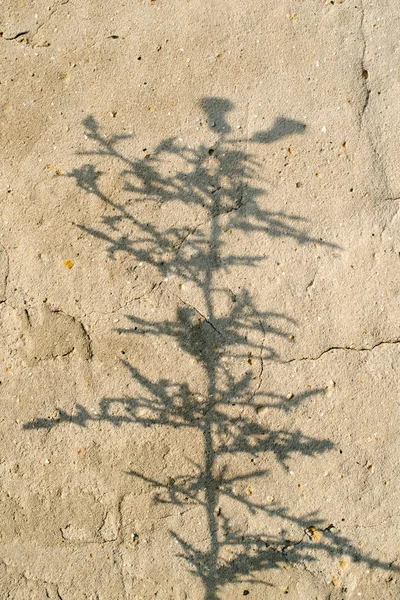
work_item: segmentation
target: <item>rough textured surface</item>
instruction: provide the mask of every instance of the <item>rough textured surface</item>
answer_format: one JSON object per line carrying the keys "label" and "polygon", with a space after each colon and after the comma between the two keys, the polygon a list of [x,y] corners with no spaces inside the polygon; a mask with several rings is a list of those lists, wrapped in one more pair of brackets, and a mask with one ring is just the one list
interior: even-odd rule
{"label": "rough textured surface", "polygon": [[247,0],[127,0],[109,3],[101,0],[0,1],[0,104],[1,134],[0,343],[0,597],[12,600],[229,600],[248,595],[251,600],[379,600],[400,598],[399,367],[400,172],[398,168],[400,14],[395,0]]}

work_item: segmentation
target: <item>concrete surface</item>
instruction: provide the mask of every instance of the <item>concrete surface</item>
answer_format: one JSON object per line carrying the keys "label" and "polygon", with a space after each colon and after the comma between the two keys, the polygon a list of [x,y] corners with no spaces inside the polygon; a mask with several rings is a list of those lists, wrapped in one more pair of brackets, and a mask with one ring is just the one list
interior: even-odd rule
{"label": "concrete surface", "polygon": [[0,113],[1,117],[0,348],[0,597],[12,600],[232,600],[247,596],[252,600],[375,600],[400,598],[399,367],[400,174],[397,143],[400,126],[400,14],[396,0],[123,0],[4,0],[0,2],[1,36]]}

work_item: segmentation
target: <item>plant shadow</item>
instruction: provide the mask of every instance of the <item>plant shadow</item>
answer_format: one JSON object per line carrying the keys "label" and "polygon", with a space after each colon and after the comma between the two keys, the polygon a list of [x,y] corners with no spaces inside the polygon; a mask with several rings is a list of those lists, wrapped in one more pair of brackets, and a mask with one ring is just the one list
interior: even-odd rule
{"label": "plant shadow", "polygon": [[[187,383],[169,378],[151,379],[128,361],[122,361],[143,392],[132,397],[102,398],[96,415],[78,403],[71,415],[60,409],[56,420],[38,418],[24,425],[25,429],[48,429],[69,422],[84,428],[90,421],[106,421],[117,427],[132,423],[138,428],[159,426],[191,430],[202,439],[202,462],[194,465],[195,473],[164,482],[133,470],[129,473],[156,488],[155,502],[179,506],[189,504],[201,507],[205,514],[207,549],[200,549],[176,531],[171,531],[190,570],[202,583],[205,600],[218,600],[227,584],[258,581],[257,574],[290,563],[313,562],[317,551],[332,555],[345,553],[371,566],[393,570],[393,566],[364,555],[333,526],[326,527],[316,514],[294,516],[286,507],[255,501],[246,490],[252,481],[268,478],[269,470],[256,469],[232,477],[224,465],[234,457],[253,457],[271,455],[286,469],[292,456],[313,456],[328,452],[334,447],[330,440],[311,437],[301,431],[267,427],[259,414],[269,408],[290,412],[316,394],[322,394],[322,389],[307,390],[291,398],[263,390],[263,374],[280,358],[273,341],[279,338],[290,339],[288,328],[294,322],[288,315],[259,311],[249,290],[243,288],[236,294],[221,284],[221,275],[237,267],[254,268],[263,261],[263,255],[246,253],[226,242],[227,234],[237,232],[248,237],[264,235],[266,239],[294,239],[300,244],[320,244],[332,249],[337,246],[308,235],[306,221],[299,216],[268,210],[265,206],[265,191],[254,183],[263,165],[252,148],[291,136],[304,134],[305,124],[279,116],[269,130],[257,132],[248,139],[235,138],[227,116],[234,106],[228,99],[209,97],[199,101],[213,135],[213,144],[190,147],[176,138],[165,139],[145,158],[130,158],[117,148],[127,135],[106,135],[93,116],[84,118],[85,134],[94,147],[83,153],[93,160],[67,174],[82,191],[99,199],[114,210],[97,227],[77,224],[80,230],[103,241],[109,256],[114,259],[120,253],[127,253],[140,263],[153,266],[162,286],[166,277],[192,284],[202,305],[190,304],[177,294],[175,319],[148,320],[128,314],[128,326],[117,330],[123,335],[169,338],[203,370],[207,381],[205,393],[200,394]],[[275,538],[263,532],[257,535],[241,532],[224,513],[221,504],[224,498],[237,505],[237,510],[277,518],[302,528],[303,537],[295,542],[285,539],[285,531]],[[102,191],[100,161],[105,158],[114,160],[119,166],[128,201],[116,201]],[[185,221],[182,225],[165,225],[161,209],[167,206]],[[139,214],[143,206],[156,208],[154,219],[145,219]],[[172,174],[165,174],[164,164],[179,164]],[[229,308],[221,311],[220,298],[229,298]]]}

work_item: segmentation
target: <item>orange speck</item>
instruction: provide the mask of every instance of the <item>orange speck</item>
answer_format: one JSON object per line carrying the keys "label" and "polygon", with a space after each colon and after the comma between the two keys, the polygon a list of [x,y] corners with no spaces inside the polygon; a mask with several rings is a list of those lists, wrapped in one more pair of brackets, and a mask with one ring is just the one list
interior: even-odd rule
{"label": "orange speck", "polygon": [[308,528],[308,533],[313,540],[317,542],[321,540],[322,535],[321,534],[316,528],[315,526],[312,526]]}
{"label": "orange speck", "polygon": [[74,265],[74,261],[73,259],[69,259],[67,260],[63,260],[63,265],[68,269],[72,269]]}

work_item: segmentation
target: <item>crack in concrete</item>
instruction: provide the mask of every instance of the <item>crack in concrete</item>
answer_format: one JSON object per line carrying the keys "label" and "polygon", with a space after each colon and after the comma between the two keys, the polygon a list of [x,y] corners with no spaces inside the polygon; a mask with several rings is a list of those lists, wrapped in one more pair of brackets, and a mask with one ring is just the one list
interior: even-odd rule
{"label": "crack in concrete", "polygon": [[[95,315],[110,316],[122,313],[131,303],[135,301],[140,300],[152,294],[164,284],[164,279],[153,284],[150,290],[145,292],[138,296],[135,296],[129,300],[125,303],[110,311],[105,311],[93,310],[86,312],[81,315],[81,318],[86,318]],[[122,314],[121,316],[126,316]]]}
{"label": "crack in concrete", "polygon": [[[60,7],[69,3],[69,0],[60,0],[60,2],[54,6],[54,7],[50,12],[46,19],[36,27],[36,31],[33,33],[31,38],[28,42],[28,43],[32,43],[34,47],[33,41],[35,37],[43,26],[49,22],[54,14],[55,14]],[[26,33],[30,33],[28,32],[23,32]],[[18,35],[22,35],[24,34],[20,34]]]}
{"label": "crack in concrete", "polygon": [[175,294],[173,294],[175,297],[179,299],[182,303],[190,308],[191,308],[208,324],[223,338],[225,337],[209,319],[194,306],[189,303],[185,301],[179,296]]}
{"label": "crack in concrete", "polygon": [[93,357],[93,353],[91,337],[85,327],[81,321],[78,321],[83,332],[83,334],[87,342],[88,358],[90,361]]}
{"label": "crack in concrete", "polygon": [[[133,297],[132,301],[140,300],[146,297],[147,296],[149,296],[159,288],[160,288],[164,281],[162,280],[152,285],[152,288],[148,291],[138,296]],[[128,302],[125,306],[130,303]]]}
{"label": "crack in concrete", "polygon": [[388,197],[383,200],[383,202],[389,202],[389,201],[393,202],[400,201],[400,197]]}
{"label": "crack in concrete", "polygon": [[13,36],[9,37],[4,36],[3,32],[0,32],[0,38],[1,38],[8,41],[12,41],[17,39],[20,37],[29,33],[29,30],[25,31],[23,31],[18,33]]}
{"label": "crack in concrete", "polygon": [[306,286],[305,290],[308,294],[310,288],[313,286],[318,272],[318,269],[317,269],[312,277],[310,281]]}
{"label": "crack in concrete", "polygon": [[[51,588],[50,592],[55,592],[58,600],[64,600],[60,593],[58,585],[52,581],[41,577],[37,577],[19,569],[17,564],[10,561],[10,562],[1,559],[0,563],[5,566],[6,570],[13,569],[17,571],[19,576],[20,580],[24,580],[27,585],[29,582],[40,583],[47,587],[45,590],[46,598],[50,599],[54,597],[53,595],[49,595],[49,586]],[[11,596],[11,592],[8,592],[7,599],[15,598]]]}
{"label": "crack in concrete", "polygon": [[364,29],[365,17],[365,10],[364,5],[362,0],[361,1],[361,19],[360,24],[361,38],[362,44],[361,67],[364,83],[363,85],[365,93],[364,101],[361,109],[360,120],[360,129],[362,128],[362,124],[366,110],[367,110],[369,103],[371,91],[370,87],[367,82],[368,82],[368,71],[366,67],[365,60],[367,46],[367,42]]}
{"label": "crack in concrete", "polygon": [[207,219],[209,220],[202,222],[197,225],[185,235],[179,243],[174,246],[176,253],[175,257],[177,257],[180,251],[188,239],[189,238],[196,233],[196,232],[201,226],[205,225],[211,221],[211,219]]}
{"label": "crack in concrete", "polygon": [[332,351],[336,350],[343,351],[364,352],[368,352],[374,350],[374,349],[383,345],[393,345],[400,344],[400,337],[399,339],[385,340],[378,342],[370,347],[363,347],[341,346],[334,346],[326,349],[321,352],[318,356],[314,357],[306,357],[296,358],[290,359],[286,361],[278,361],[282,364],[287,364],[295,362],[308,361],[316,361],[326,354]]}
{"label": "crack in concrete", "polygon": [[3,282],[4,288],[3,293],[1,297],[0,298],[0,304],[6,302],[7,300],[7,288],[9,275],[10,265],[9,255],[7,250],[4,245],[0,241],[0,245],[4,252],[6,259],[6,266],[5,271],[3,276],[4,278],[4,284]]}
{"label": "crack in concrete", "polygon": [[326,527],[322,529],[312,526],[310,526],[303,530],[303,535],[299,541],[288,541],[281,549],[274,548],[276,551],[284,554],[288,548],[290,550],[299,545],[303,543],[304,539],[307,537],[311,540],[316,542],[318,541],[315,536],[316,533],[320,533],[329,532],[333,529],[335,529],[335,525],[331,524]]}
{"label": "crack in concrete", "polygon": [[[182,240],[177,244],[173,247],[177,250],[176,255],[177,256],[182,248],[190,237],[195,234],[197,230],[201,227],[213,222],[212,221],[216,218],[227,215],[233,212],[237,212],[246,205],[243,202],[243,191],[242,189],[240,195],[237,205],[225,210],[222,208],[214,213],[208,218],[198,224],[184,236]],[[221,189],[221,187],[218,187],[210,193],[213,194]]]}
{"label": "crack in concrete", "polygon": [[[367,39],[365,31],[365,19],[366,15],[364,3],[364,0],[360,0],[360,8],[361,12],[360,29],[362,48],[360,64],[361,68],[361,74],[363,81],[364,97],[359,118],[359,137],[364,127],[364,121],[369,108],[372,90],[369,82],[369,72],[366,65]],[[375,140],[368,128],[366,133],[373,155],[373,162],[376,166],[377,170],[381,173],[382,183],[385,187],[386,191],[385,195],[389,196],[391,189],[390,182],[382,161],[382,156],[379,154]]]}
{"label": "crack in concrete", "polygon": [[[91,337],[81,321],[77,318],[67,313],[60,309],[53,310],[44,302],[41,308],[42,312],[41,321],[35,325],[32,324],[29,311],[25,308],[21,314],[22,325],[21,334],[24,338],[26,336],[32,340],[34,347],[31,350],[32,357],[36,362],[56,360],[59,357],[66,357],[75,352],[86,360],[91,360],[93,356],[92,344]],[[35,348],[35,345],[41,341],[51,339],[49,331],[53,333],[57,342],[55,346],[51,344],[42,356]],[[66,319],[60,327],[54,320],[59,314],[62,318]],[[71,333],[71,343],[65,347],[59,340],[66,340]]]}
{"label": "crack in concrete", "polygon": [[262,385],[264,369],[264,359],[263,355],[266,336],[266,332],[261,319],[259,319],[259,323],[263,334],[263,337],[261,342],[259,358],[260,360],[260,372],[258,376],[258,382],[256,387],[254,391],[251,395],[250,402],[252,402],[256,397]]}

